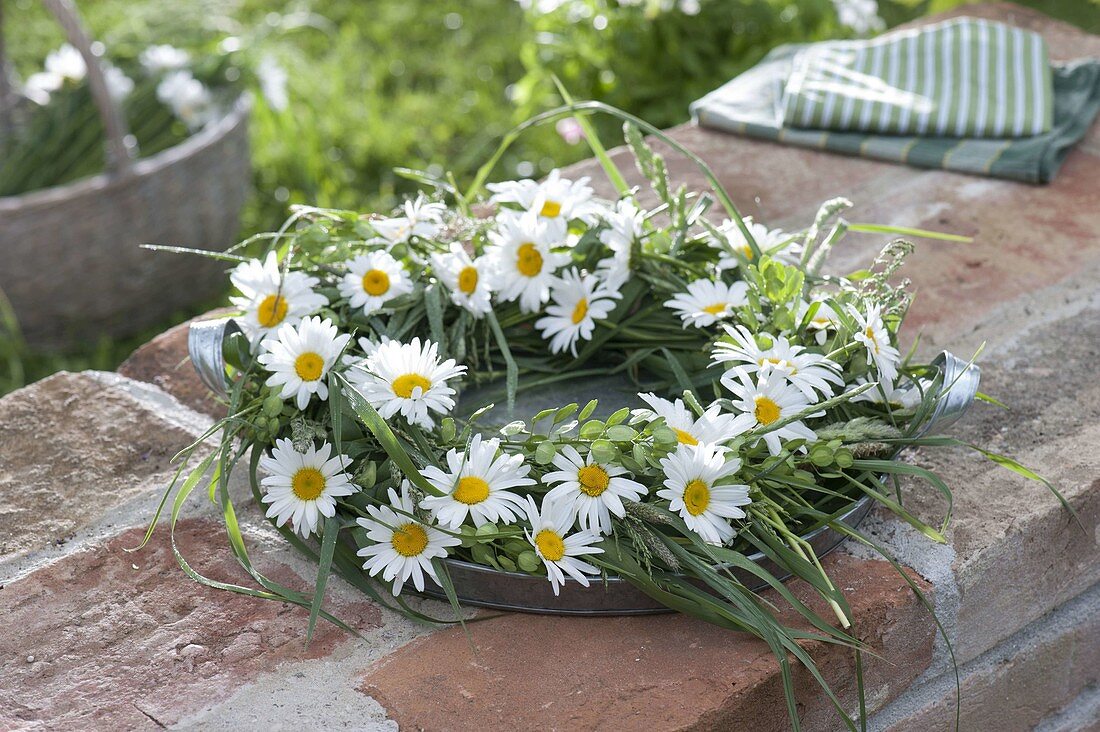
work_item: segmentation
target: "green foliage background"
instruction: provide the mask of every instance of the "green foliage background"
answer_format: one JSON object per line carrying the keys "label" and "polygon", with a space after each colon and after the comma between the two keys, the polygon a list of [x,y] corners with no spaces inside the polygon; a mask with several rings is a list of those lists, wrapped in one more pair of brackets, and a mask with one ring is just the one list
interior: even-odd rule
{"label": "green foliage background", "polygon": [[[467,181],[503,134],[521,119],[558,102],[550,77],[559,76],[575,98],[601,99],[664,127],[685,121],[689,102],[752,65],[774,45],[849,35],[838,23],[830,0],[701,0],[698,15],[662,10],[656,0],[623,7],[614,0],[573,0],[548,15],[525,10],[512,0],[317,0],[313,2],[266,0],[85,0],[79,4],[92,34],[112,48],[127,44],[170,43],[193,47],[226,32],[255,42],[257,53],[271,53],[289,72],[290,107],[281,114],[258,104],[253,119],[254,191],[242,215],[242,236],[277,227],[291,202],[355,209],[389,208],[414,186],[392,172],[398,166],[437,171],[450,170]],[[60,368],[112,368],[149,334],[123,342],[101,342],[77,354],[29,354],[9,335],[0,317],[0,394]],[[23,78],[39,69],[45,55],[64,40],[38,0],[2,0],[8,53]],[[499,177],[539,175],[588,155],[583,143],[570,145],[550,127],[529,132],[509,151],[496,172]],[[1100,31],[1099,0],[1026,0],[1028,4],[1094,32]],[[957,0],[883,0],[878,11],[889,26],[960,4]],[[606,121],[601,132],[615,134],[617,125]],[[297,30],[276,33],[291,20]]]}

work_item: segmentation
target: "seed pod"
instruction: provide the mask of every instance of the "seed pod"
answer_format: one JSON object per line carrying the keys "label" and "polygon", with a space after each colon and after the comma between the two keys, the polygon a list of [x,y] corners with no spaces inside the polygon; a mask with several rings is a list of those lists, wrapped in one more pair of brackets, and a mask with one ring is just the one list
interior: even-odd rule
{"label": "seed pod", "polygon": [[283,407],[283,401],[277,393],[273,393],[264,400],[262,410],[265,415],[272,418],[277,417],[281,414]]}

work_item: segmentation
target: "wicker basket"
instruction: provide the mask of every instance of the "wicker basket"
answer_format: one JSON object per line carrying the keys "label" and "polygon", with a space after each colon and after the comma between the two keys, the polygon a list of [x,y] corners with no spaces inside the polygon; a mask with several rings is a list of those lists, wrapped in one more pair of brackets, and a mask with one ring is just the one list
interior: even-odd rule
{"label": "wicker basket", "polygon": [[[106,131],[107,172],[75,183],[0,199],[0,290],[9,297],[28,343],[38,348],[64,348],[104,336],[128,336],[224,289],[224,264],[201,257],[155,253],[139,248],[144,243],[156,243],[206,249],[223,249],[237,239],[240,210],[249,187],[248,106],[243,97],[226,115],[178,145],[147,159],[134,160],[123,116],[107,92],[102,71],[71,0],[43,0],[87,63],[89,83]],[[5,73],[0,55],[0,77]]]}

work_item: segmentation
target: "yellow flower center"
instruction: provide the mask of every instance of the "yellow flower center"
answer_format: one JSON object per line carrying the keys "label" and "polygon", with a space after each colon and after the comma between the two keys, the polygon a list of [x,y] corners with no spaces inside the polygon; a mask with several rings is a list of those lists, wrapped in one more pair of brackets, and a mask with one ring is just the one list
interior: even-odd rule
{"label": "yellow flower center", "polygon": [[324,490],[326,483],[325,477],[318,469],[309,467],[302,467],[294,474],[291,480],[291,488],[294,495],[299,499],[305,501],[311,501],[317,499]]}
{"label": "yellow flower center", "polygon": [[415,557],[420,555],[426,548],[428,544],[428,535],[422,526],[414,522],[409,522],[394,530],[390,541],[392,546],[397,553],[404,557]]}
{"label": "yellow flower center", "polygon": [[740,248],[740,252],[751,262],[754,256],[753,252],[751,248],[747,243]]}
{"label": "yellow flower center", "polygon": [[372,296],[380,296],[386,293],[390,288],[390,279],[387,273],[378,269],[370,269],[362,276],[362,286],[365,292]]}
{"label": "yellow flower center", "polygon": [[865,330],[865,334],[870,340],[873,345],[873,349],[875,353],[879,353],[880,346],[873,329],[871,326],[867,326]]}
{"label": "yellow flower center", "polygon": [[411,398],[415,389],[419,388],[423,394],[431,387],[431,383],[429,379],[417,373],[408,373],[399,376],[392,381],[392,388],[395,395],[402,398]]}
{"label": "yellow flower center", "polygon": [[699,444],[698,440],[689,433],[683,430],[672,428],[677,437],[678,442],[685,445],[694,446]]}
{"label": "yellow flower center", "polygon": [[708,485],[702,479],[693,479],[686,484],[684,491],[683,499],[687,512],[693,516],[698,516],[706,510],[710,502],[710,491]]}
{"label": "yellow flower center", "polygon": [[565,546],[562,537],[555,532],[549,529],[542,529],[535,537],[535,543],[541,554],[544,558],[550,561],[559,561],[565,556]]}
{"label": "yellow flower center", "polygon": [[610,478],[606,470],[601,465],[593,464],[580,468],[577,473],[581,491],[587,495],[597,497],[603,493],[608,487]]}
{"label": "yellow flower center", "polygon": [[776,421],[780,418],[781,410],[778,404],[771,399],[765,396],[755,396],[755,409],[754,411],[756,419],[761,425],[768,425]]}
{"label": "yellow flower center", "polygon": [[717,303],[704,307],[703,311],[712,315],[719,315],[725,312],[728,306],[728,303]]}
{"label": "yellow flower center", "polygon": [[304,352],[297,357],[294,365],[296,374],[304,381],[315,381],[321,378],[324,368],[324,359],[318,354],[314,352]]}
{"label": "yellow flower center", "polygon": [[271,328],[282,322],[285,318],[288,311],[288,305],[287,301],[284,297],[273,294],[267,296],[260,304],[257,311],[257,320],[262,327]]}
{"label": "yellow flower center", "polygon": [[561,203],[555,201],[547,200],[544,203],[540,211],[541,216],[549,218],[557,218],[561,213],[562,207]]}
{"label": "yellow flower center", "polygon": [[457,282],[458,288],[461,292],[467,295],[473,294],[477,288],[479,277],[477,269],[472,266],[466,266],[459,274]]}
{"label": "yellow flower center", "polygon": [[484,501],[488,498],[490,491],[489,485],[484,479],[474,476],[461,477],[452,495],[455,500],[466,505],[472,505],[480,503]]}
{"label": "yellow flower center", "polygon": [[790,375],[795,375],[797,370],[792,363],[784,359],[774,359],[765,357],[758,360],[758,365],[762,367],[770,365],[774,367],[778,367],[788,371]]}
{"label": "yellow flower center", "polygon": [[586,317],[588,310],[588,303],[586,298],[582,298],[578,302],[575,307],[572,314],[572,322],[575,324],[580,324]]}
{"label": "yellow flower center", "polygon": [[533,243],[524,243],[518,249],[517,269],[525,276],[529,277],[533,277],[537,275],[542,271],[543,265],[543,258],[541,254]]}

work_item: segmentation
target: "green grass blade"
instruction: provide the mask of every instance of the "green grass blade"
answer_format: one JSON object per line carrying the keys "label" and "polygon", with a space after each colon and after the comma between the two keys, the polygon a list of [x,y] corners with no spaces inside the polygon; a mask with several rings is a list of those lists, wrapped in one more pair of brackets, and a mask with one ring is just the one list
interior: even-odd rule
{"label": "green grass blade", "polygon": [[322,608],[324,595],[333,559],[337,539],[341,526],[341,521],[338,516],[324,519],[323,534],[316,581],[310,609],[306,640],[307,645],[311,642],[316,625],[317,620]]}
{"label": "green grass blade", "polygon": [[1014,459],[968,443],[964,443],[969,448],[976,451],[995,464],[1011,471],[1029,480],[1041,483],[1057,498],[1065,510],[1071,514],[1082,531],[1086,530],[1076,511],[1059,490],[1049,480],[1023,465]]}
{"label": "green grass blade", "polygon": [[379,442],[388,455],[406,477],[415,485],[426,493],[433,496],[443,496],[442,492],[425,479],[385,421],[354,386],[341,375],[335,376],[343,388],[343,392],[354,412]]}
{"label": "green grass blade", "polygon": [[[611,182],[620,196],[629,191],[629,186],[619,169],[611,159],[602,143],[599,139],[595,129],[587,119],[585,115],[579,115],[575,117],[587,143]],[[576,103],[556,74],[552,79],[566,105]]]}
{"label": "green grass blade", "polygon": [[936,240],[964,243],[972,243],[974,238],[965,236],[932,231],[915,228],[884,225],[863,223],[849,223],[847,226],[849,231],[865,233],[884,234],[892,234],[917,237]]}

